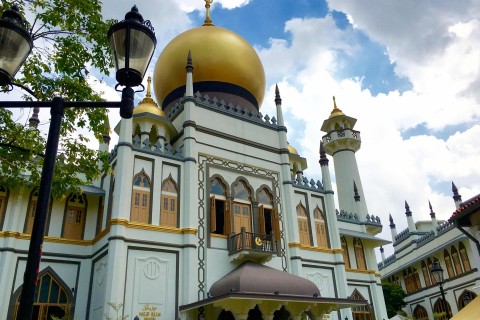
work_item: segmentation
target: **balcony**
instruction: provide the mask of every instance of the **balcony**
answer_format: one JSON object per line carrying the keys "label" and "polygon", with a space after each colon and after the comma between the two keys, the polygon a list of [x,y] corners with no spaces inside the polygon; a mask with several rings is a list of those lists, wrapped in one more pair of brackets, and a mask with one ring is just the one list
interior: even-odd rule
{"label": "balcony", "polygon": [[243,226],[241,229],[241,233],[236,234],[232,233],[228,239],[228,249],[231,262],[236,262],[253,261],[259,263],[264,263],[269,261],[275,255],[279,255],[279,243],[275,239],[274,231],[269,235],[259,233],[247,232]]}

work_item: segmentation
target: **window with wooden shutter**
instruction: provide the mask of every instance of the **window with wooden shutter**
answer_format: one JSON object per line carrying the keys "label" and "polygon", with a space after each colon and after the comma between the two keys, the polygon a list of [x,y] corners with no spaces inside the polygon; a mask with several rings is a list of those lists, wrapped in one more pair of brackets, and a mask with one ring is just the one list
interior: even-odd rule
{"label": "window with wooden shutter", "polygon": [[263,206],[259,206],[258,208],[259,226],[259,232],[262,234],[266,234],[265,219],[265,211]]}
{"label": "window with wooden shutter", "polygon": [[325,216],[321,210],[318,207],[313,211],[315,230],[316,238],[318,247],[328,248],[328,236],[326,222],[324,218]]}
{"label": "window with wooden shutter", "polygon": [[299,233],[299,239],[301,244],[309,246],[311,245],[310,236],[310,231],[308,219],[305,207],[300,203],[296,208],[297,214],[297,221]]}
{"label": "window with wooden shutter", "polygon": [[178,208],[177,204],[178,198],[178,191],[176,185],[171,176],[162,183],[162,188],[161,203],[162,203],[160,215],[160,225],[174,228],[178,227]]}
{"label": "window with wooden shutter", "polygon": [[431,285],[430,276],[429,271],[428,271],[426,263],[423,260],[421,264],[423,276],[424,278],[425,284],[427,287]]}
{"label": "window with wooden shutter", "polygon": [[367,270],[365,258],[363,245],[360,239],[358,238],[354,238],[354,249],[357,265],[357,269],[362,270]]}
{"label": "window with wooden shutter", "polygon": [[83,234],[85,225],[86,215],[86,199],[85,195],[77,194],[71,194],[67,200],[64,221],[63,226],[62,237],[69,239],[75,239],[79,240],[83,239]]}
{"label": "window with wooden shutter", "polygon": [[452,261],[449,253],[448,250],[444,250],[444,260],[446,265],[448,276],[449,278],[453,278],[455,275],[455,273],[453,267]]}
{"label": "window with wooden shutter", "polygon": [[457,275],[461,275],[463,273],[462,266],[460,260],[460,256],[459,258],[458,252],[454,246],[452,246],[451,249],[452,257],[455,269]]}
{"label": "window with wooden shutter", "polygon": [[459,244],[459,249],[462,262],[464,271],[467,272],[468,272],[471,270],[471,266],[469,261],[468,254],[464,245],[461,241]]}
{"label": "window with wooden shutter", "polygon": [[281,236],[280,233],[280,220],[278,211],[275,207],[272,211],[272,226],[275,238],[276,241],[280,241]]}
{"label": "window with wooden shutter", "polygon": [[350,257],[349,258],[348,244],[345,237],[343,237],[345,236],[341,237],[341,243],[343,258],[345,264],[345,268],[351,268]]}
{"label": "window with wooden shutter", "polygon": [[150,179],[143,170],[136,175],[133,180],[132,193],[132,199],[130,219],[131,222],[145,223],[145,224],[149,223],[150,217],[150,198],[151,188]]}

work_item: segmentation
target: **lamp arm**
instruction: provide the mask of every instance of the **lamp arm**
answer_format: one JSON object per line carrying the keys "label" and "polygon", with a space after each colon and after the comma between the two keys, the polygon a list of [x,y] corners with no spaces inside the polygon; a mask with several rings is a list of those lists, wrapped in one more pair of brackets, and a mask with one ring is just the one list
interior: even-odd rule
{"label": "lamp arm", "polygon": [[14,86],[18,87],[26,91],[27,92],[33,97],[38,100],[38,97],[36,96],[34,91],[33,91],[29,88],[19,83],[12,82],[11,85]]}

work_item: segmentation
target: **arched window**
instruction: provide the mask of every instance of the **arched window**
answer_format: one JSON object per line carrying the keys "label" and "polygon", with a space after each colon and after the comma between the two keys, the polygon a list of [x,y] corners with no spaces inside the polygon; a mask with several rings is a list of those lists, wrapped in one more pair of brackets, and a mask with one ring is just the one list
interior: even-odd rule
{"label": "arched window", "polygon": [[460,256],[463,264],[463,268],[465,272],[469,272],[471,270],[471,266],[469,261],[468,254],[464,245],[461,241],[459,244],[459,246]]}
{"label": "arched window", "polygon": [[[32,190],[32,191],[30,195],[29,204],[28,203],[27,213],[25,221],[24,230],[25,233],[31,233],[32,231],[35,216],[37,209],[38,191],[39,191],[38,187],[37,187]],[[52,197],[50,200],[50,205],[48,209],[47,210],[47,216],[51,215],[50,214],[52,202]],[[47,234],[48,224],[48,220],[47,218],[45,225],[45,234]]]}
{"label": "arched window", "polygon": [[429,287],[431,284],[429,271],[425,262],[426,261],[422,261],[421,266],[424,279],[426,287]]}
{"label": "arched window", "polygon": [[86,217],[86,199],[85,195],[77,194],[71,194],[68,198],[66,204],[65,214],[63,224],[62,237],[70,239],[74,239],[81,240],[83,237],[85,223]]}
{"label": "arched window", "polygon": [[150,211],[150,196],[151,188],[150,179],[143,170],[133,178],[132,196],[131,215],[130,219],[132,222],[145,223],[149,223]]}
{"label": "arched window", "polygon": [[[236,234],[240,234],[242,228],[245,228],[245,232],[252,233],[251,202],[251,190],[247,187],[247,183],[243,180],[237,180],[233,185],[232,189],[234,197],[233,204],[233,232]],[[248,246],[248,242],[246,245]]]}
{"label": "arched window", "polygon": [[300,201],[296,208],[298,225],[299,231],[300,243],[304,245],[310,246],[311,245],[310,236],[310,231],[308,218],[306,210]]}
{"label": "arched window", "polygon": [[463,272],[462,267],[457,249],[454,246],[451,247],[451,252],[455,269],[457,275],[461,275]]}
{"label": "arched window", "polygon": [[449,250],[444,250],[444,258],[447,269],[447,271],[449,278],[453,278],[455,276],[455,272],[454,271],[453,266],[450,255],[448,251]]}
{"label": "arched window", "polygon": [[[366,304],[368,305],[364,305],[357,307],[350,308],[352,309],[352,315],[354,320],[369,320],[373,319],[372,315],[372,311],[370,305]],[[360,293],[357,289],[355,289],[351,296],[351,299],[356,300],[365,300],[365,299]]]}
{"label": "arched window", "polygon": [[[67,308],[71,306],[72,294],[70,290],[56,275],[50,267],[40,273],[38,277],[36,290],[35,292],[32,319],[50,319],[54,316],[62,318],[64,316],[64,312],[62,308]],[[16,298],[13,312],[14,314],[12,319],[16,319],[18,311],[22,286],[15,293],[13,297]]]}
{"label": "arched window", "polygon": [[317,244],[318,247],[328,248],[328,236],[327,227],[325,219],[325,214],[317,207],[316,207],[313,212],[314,221]]}
{"label": "arched window", "polygon": [[458,301],[459,310],[463,309],[467,304],[474,300],[477,296],[475,293],[468,290],[466,290],[459,296]]}
{"label": "arched window", "polygon": [[354,238],[354,249],[356,260],[357,265],[357,269],[362,270],[367,270],[365,258],[363,245],[360,239],[358,238]]}
{"label": "arched window", "polygon": [[176,228],[178,225],[178,200],[178,191],[175,183],[171,177],[169,177],[164,181],[162,185],[161,206],[161,210],[160,225],[170,227]]}
{"label": "arched window", "polygon": [[210,179],[210,232],[214,234],[229,235],[231,231],[231,225],[230,210],[226,211],[231,207],[227,203],[227,190],[225,185],[219,177]]}
{"label": "arched window", "polygon": [[267,188],[263,188],[257,191],[257,196],[259,204],[258,209],[258,229],[260,234],[269,235],[274,231],[275,238],[279,240],[279,223],[277,217],[276,211],[273,207],[273,196]]}
{"label": "arched window", "polygon": [[435,279],[435,276],[434,278],[430,271],[432,268],[433,263],[432,262],[431,258],[427,258],[427,266],[429,271],[430,277],[430,278],[432,285],[436,285],[437,283]]}
{"label": "arched window", "polygon": [[1,186],[0,187],[0,230],[2,230],[4,221],[8,197],[7,189]]}
{"label": "arched window", "polygon": [[417,305],[414,310],[413,313],[413,319],[416,320],[429,320],[427,311],[423,306],[419,305]]}
{"label": "arched window", "polygon": [[434,313],[438,314],[436,320],[448,320],[447,316],[447,312],[446,311],[448,307],[449,313],[450,314],[452,314],[451,309],[449,303],[440,298],[435,302],[434,307]]}
{"label": "arched window", "polygon": [[149,138],[151,146],[155,146],[156,142],[157,144],[158,136],[158,130],[156,126],[154,125],[152,125],[149,135]]}
{"label": "arched window", "polygon": [[350,257],[349,258],[348,244],[345,237],[343,235],[341,238],[341,243],[343,259],[345,264],[345,268],[351,268]]}
{"label": "arched window", "polygon": [[411,293],[416,291],[421,288],[421,285],[419,275],[416,269],[411,267],[407,268],[409,269],[404,270],[403,274],[407,293]]}

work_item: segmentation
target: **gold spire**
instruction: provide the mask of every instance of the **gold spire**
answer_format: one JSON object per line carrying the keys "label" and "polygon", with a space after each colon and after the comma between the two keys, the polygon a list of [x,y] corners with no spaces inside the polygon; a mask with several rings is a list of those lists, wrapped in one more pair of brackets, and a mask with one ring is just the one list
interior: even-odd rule
{"label": "gold spire", "polygon": [[151,98],[151,79],[150,75],[147,79],[147,90],[145,98],[140,102],[136,108],[134,108],[133,114],[148,113],[154,114],[162,117],[167,118],[165,114],[162,109],[159,108],[157,103]]}
{"label": "gold spire", "polygon": [[334,108],[331,113],[329,118],[341,115],[344,115],[342,111],[343,110],[341,110],[337,107],[336,102],[335,96],[333,96],[333,100]]}
{"label": "gold spire", "polygon": [[210,14],[210,6],[213,1],[214,0],[204,0],[206,4],[205,3],[206,13],[206,17],[203,26],[213,26],[212,19],[211,21]]}

